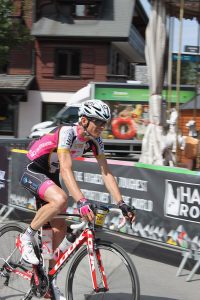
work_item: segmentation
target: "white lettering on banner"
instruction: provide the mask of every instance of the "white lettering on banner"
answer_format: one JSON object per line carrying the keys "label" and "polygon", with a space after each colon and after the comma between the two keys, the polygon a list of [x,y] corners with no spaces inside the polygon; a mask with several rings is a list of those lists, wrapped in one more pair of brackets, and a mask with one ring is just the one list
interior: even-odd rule
{"label": "white lettering on banner", "polygon": [[177,189],[177,193],[180,194],[180,198],[181,202],[183,202],[184,204],[184,202],[188,203],[195,204],[195,202],[200,205],[200,198],[199,191],[196,189],[195,189],[192,191],[190,187],[184,188],[182,185],[181,187]]}
{"label": "white lettering on banner", "polygon": [[76,181],[83,182],[83,172],[75,171],[74,170],[74,174]]}
{"label": "white lettering on banner", "polygon": [[96,191],[81,189],[81,190],[84,194],[85,197],[91,200],[97,201],[98,202],[109,203],[110,195],[107,193],[100,192]]}
{"label": "white lettering on banner", "polygon": [[[126,196],[122,195],[123,201],[127,204],[129,205],[130,203],[131,197],[130,196]],[[112,199],[112,202],[115,203],[114,199]]]}
{"label": "white lettering on banner", "polygon": [[103,181],[102,176],[98,174],[86,173],[84,173],[84,182],[88,182],[89,183],[102,185],[104,184]]}
{"label": "white lettering on banner", "polygon": [[120,188],[124,188],[129,189],[140,191],[145,191],[146,193],[147,189],[147,183],[149,182],[142,180],[129,178],[119,177],[119,181],[118,184]]}
{"label": "white lettering on banner", "polygon": [[196,184],[166,180],[165,201],[165,206],[164,204],[165,211],[165,215],[172,218],[181,219],[187,221],[191,221],[200,223],[200,188],[198,184]]}
{"label": "white lettering on banner", "polygon": [[[134,190],[147,192],[147,185],[148,181],[144,181],[144,180],[128,178],[120,177],[115,177],[115,179],[119,186],[119,188],[123,188],[130,189]],[[85,172],[74,171],[74,175],[77,181],[82,182],[84,182],[83,181],[88,183],[100,185],[104,185],[104,182],[102,176],[103,175]]]}
{"label": "white lettering on banner", "polygon": [[[152,211],[153,209],[153,202],[150,200],[143,199],[137,198],[131,198],[130,196],[126,196],[122,195],[123,200],[129,205],[133,205],[136,209],[144,210],[145,211]],[[98,201],[96,202],[109,203],[116,204],[116,203],[112,198],[109,193],[105,193],[91,190],[81,189],[81,190],[85,196],[87,198],[91,200]],[[111,198],[111,202],[110,200]]]}
{"label": "white lettering on banner", "polygon": [[131,202],[132,206],[133,206],[137,209],[138,209],[146,211],[153,211],[153,202],[150,200],[143,199],[137,198],[132,198],[132,204]]}

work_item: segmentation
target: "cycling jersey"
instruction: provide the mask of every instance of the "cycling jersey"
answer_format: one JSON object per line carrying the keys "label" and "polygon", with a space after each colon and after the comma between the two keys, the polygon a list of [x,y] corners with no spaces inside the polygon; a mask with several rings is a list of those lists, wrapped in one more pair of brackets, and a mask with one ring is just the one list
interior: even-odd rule
{"label": "cycling jersey", "polygon": [[81,157],[85,153],[91,150],[96,157],[104,153],[104,146],[101,137],[95,138],[91,138],[87,141],[79,134],[80,128],[79,124],[76,126],[64,126],[55,128],[53,131],[47,134],[38,140],[32,143],[29,149],[27,156],[30,160],[35,162],[40,167],[48,172],[52,173],[56,172],[59,168],[59,163],[57,153],[57,151],[70,151],[72,158]]}
{"label": "cycling jersey", "polygon": [[87,142],[79,133],[81,128],[78,124],[77,126],[66,126],[58,127],[38,140],[34,141],[30,144],[29,149],[27,156],[27,161],[20,179],[20,183],[24,188],[28,190],[37,197],[44,200],[45,198],[44,196],[46,189],[53,185],[61,187],[60,183],[59,172],[59,164],[57,152],[62,151],[70,151],[72,158],[81,157],[85,152],[92,151],[95,156],[97,157],[102,154],[104,154],[104,146],[101,137],[97,138],[91,138]]}

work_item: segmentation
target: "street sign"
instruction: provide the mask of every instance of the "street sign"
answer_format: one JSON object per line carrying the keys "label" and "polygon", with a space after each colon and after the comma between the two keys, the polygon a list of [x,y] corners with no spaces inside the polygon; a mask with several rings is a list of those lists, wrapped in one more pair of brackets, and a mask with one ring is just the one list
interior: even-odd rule
{"label": "street sign", "polygon": [[199,49],[200,51],[199,47],[200,48],[199,46],[185,45],[184,50],[186,52],[195,53],[199,53]]}

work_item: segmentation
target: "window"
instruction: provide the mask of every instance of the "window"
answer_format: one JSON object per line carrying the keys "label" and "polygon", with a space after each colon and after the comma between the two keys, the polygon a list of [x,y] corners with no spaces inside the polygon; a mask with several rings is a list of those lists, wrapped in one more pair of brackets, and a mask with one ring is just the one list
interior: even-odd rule
{"label": "window", "polygon": [[56,119],[57,119],[59,123],[65,123],[70,124],[78,122],[78,112],[79,108],[77,107],[69,107],[65,106],[62,110],[59,111],[56,117]]}
{"label": "window", "polygon": [[87,18],[96,18],[94,17],[98,16],[99,12],[99,6],[97,4],[93,5],[89,4],[90,5],[75,5],[74,10],[75,8],[74,15],[76,17],[85,18],[89,17]]}
{"label": "window", "polygon": [[77,122],[78,122],[78,112],[79,108],[77,107],[70,107],[66,106],[62,103],[43,103],[42,112],[42,119],[43,121],[52,120],[54,123],[54,125],[65,124],[73,124]]}
{"label": "window", "polygon": [[49,103],[43,102],[42,105],[42,121],[45,121],[54,120],[56,115],[65,104],[63,103]]}
{"label": "window", "polygon": [[80,77],[80,68],[81,58],[81,54],[80,50],[76,49],[60,49],[56,51],[56,76],[59,77],[76,77],[76,76]]}
{"label": "window", "polygon": [[111,52],[110,69],[110,73],[114,75],[123,75],[128,76],[129,74],[129,63],[127,59],[115,49],[112,49]]}
{"label": "window", "polygon": [[95,19],[99,17],[101,12],[102,4],[102,0],[75,0],[73,6],[73,10],[72,8],[74,18],[81,19]]}
{"label": "window", "polygon": [[14,123],[15,119],[15,112],[17,112],[16,105],[11,102],[6,101],[4,98],[0,98],[0,105],[1,109],[0,114],[0,135],[4,135],[13,136],[15,135],[14,129],[15,125]]}

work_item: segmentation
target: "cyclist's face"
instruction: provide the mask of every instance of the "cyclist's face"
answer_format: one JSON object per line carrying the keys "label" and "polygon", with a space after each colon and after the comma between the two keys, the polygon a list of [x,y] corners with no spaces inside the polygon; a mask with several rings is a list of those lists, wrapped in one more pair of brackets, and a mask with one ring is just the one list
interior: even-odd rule
{"label": "cyclist's face", "polygon": [[89,125],[87,129],[88,133],[92,135],[92,136],[97,138],[98,137],[100,136],[105,127],[106,123],[106,122],[93,118],[92,119],[88,119],[89,123]]}
{"label": "cyclist's face", "polygon": [[89,124],[87,128],[87,131],[90,135],[91,133],[91,136],[95,137],[99,137],[104,129],[106,124],[106,122],[104,121],[98,120],[100,119],[90,118],[85,118],[87,120],[83,120],[84,122],[86,121],[86,125],[89,121]]}

